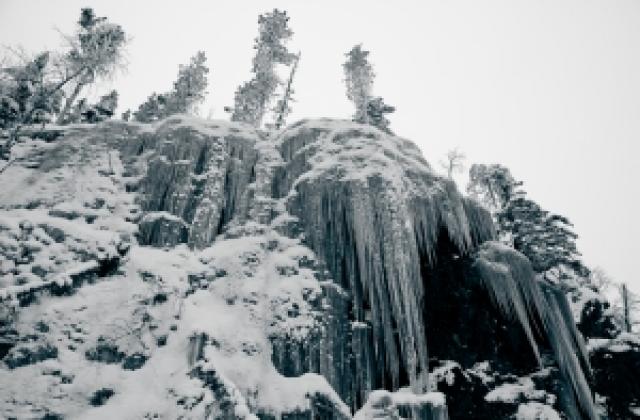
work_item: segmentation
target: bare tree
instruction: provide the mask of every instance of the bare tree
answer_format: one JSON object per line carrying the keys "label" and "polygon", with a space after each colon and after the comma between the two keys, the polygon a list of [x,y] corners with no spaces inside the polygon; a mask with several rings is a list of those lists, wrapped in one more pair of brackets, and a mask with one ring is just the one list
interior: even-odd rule
{"label": "bare tree", "polygon": [[630,291],[627,285],[624,282],[621,286],[622,308],[622,323],[625,332],[635,332],[640,326],[640,296]]}
{"label": "bare tree", "polygon": [[448,151],[446,157],[446,161],[441,161],[440,163],[441,167],[447,171],[447,176],[451,179],[453,179],[453,174],[462,172],[464,169],[464,161],[466,158],[466,156],[456,148]]}
{"label": "bare tree", "polygon": [[617,283],[601,268],[597,267],[591,270],[590,280],[593,285],[609,302],[615,320],[618,325],[623,331],[628,332],[636,331],[640,326],[640,296],[630,290],[626,283]]}

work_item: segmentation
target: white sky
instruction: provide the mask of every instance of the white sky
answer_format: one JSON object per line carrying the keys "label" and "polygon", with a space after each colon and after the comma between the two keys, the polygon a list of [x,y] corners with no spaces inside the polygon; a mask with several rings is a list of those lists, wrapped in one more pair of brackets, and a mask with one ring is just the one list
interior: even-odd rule
{"label": "white sky", "polygon": [[627,282],[640,292],[640,279],[634,266],[638,253],[640,202],[638,196],[640,137],[640,1],[601,0],[381,1],[219,1],[52,1],[0,0],[0,44],[23,46],[32,52],[62,47],[56,28],[67,33],[72,32],[81,7],[88,5],[125,29],[132,39],[128,47],[128,71],[94,89],[101,94],[114,86],[120,93],[121,110],[136,107],[153,91],[163,92],[170,88],[180,63],[186,63],[197,50],[205,50],[211,69],[209,95],[201,114],[227,119],[222,107],[232,104],[234,88],[249,77],[253,40],[257,33],[257,15],[277,7],[289,11],[294,37],[290,47],[303,51],[295,85],[297,100],[290,122],[305,117],[349,117],[353,109],[345,97],[341,66],[345,52],[358,42],[370,51],[376,73],[375,92],[398,109],[391,117],[393,131],[416,142],[434,167],[450,148],[458,147],[473,162],[506,164],[517,178],[523,180],[530,197],[549,210],[568,216],[574,223],[586,264],[603,267],[616,281]]}

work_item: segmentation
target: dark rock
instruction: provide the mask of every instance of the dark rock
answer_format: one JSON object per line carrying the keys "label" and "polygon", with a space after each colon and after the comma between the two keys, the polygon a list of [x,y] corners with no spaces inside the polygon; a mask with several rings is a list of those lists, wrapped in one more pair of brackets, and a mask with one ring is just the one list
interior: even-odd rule
{"label": "dark rock", "polygon": [[155,294],[153,298],[153,304],[156,305],[164,303],[167,301],[167,294],[163,292],[158,292],[160,293]]}
{"label": "dark rock", "polygon": [[66,235],[63,230],[54,226],[46,225],[48,224],[40,224],[39,227],[41,227],[55,242],[60,243],[64,242],[66,238]]}
{"label": "dark rock", "polygon": [[126,354],[118,349],[116,345],[108,341],[104,338],[100,337],[95,347],[86,351],[85,356],[87,360],[110,364],[120,363],[125,358]]}
{"label": "dark rock", "polygon": [[128,370],[135,370],[139,369],[144,365],[148,358],[147,356],[141,353],[135,353],[125,357],[122,365],[123,369]]}
{"label": "dark rock", "polygon": [[607,415],[609,420],[619,420],[637,418],[637,415],[630,411],[631,406],[640,406],[640,338],[627,334],[622,334],[615,339],[606,341],[592,350],[590,359],[594,373],[594,381],[593,390],[606,398]]}
{"label": "dark rock", "polygon": [[19,224],[19,228],[21,229],[24,234],[31,234],[34,228],[33,224],[30,221],[26,220],[22,220]]}
{"label": "dark rock", "polygon": [[11,369],[34,364],[44,360],[56,358],[58,355],[58,349],[49,343],[35,342],[31,342],[27,343],[21,343],[10,349],[7,355],[3,359],[6,365]]}
{"label": "dark rock", "polygon": [[61,384],[70,384],[73,382],[74,376],[72,375],[62,375],[60,376]]}
{"label": "dark rock", "polygon": [[0,338],[0,360],[2,360],[16,344],[17,343],[13,340],[5,339]]}
{"label": "dark rock", "polygon": [[44,321],[40,320],[35,325],[35,329],[40,332],[44,333],[49,332],[50,329],[48,325]]}
{"label": "dark rock", "polygon": [[76,211],[70,211],[58,209],[53,209],[48,212],[50,216],[63,218],[69,220],[74,220],[80,217],[80,213]]}
{"label": "dark rock", "polygon": [[584,304],[581,315],[580,321],[577,325],[579,330],[585,337],[592,338],[614,338],[620,331],[616,324],[612,314],[607,312],[610,306],[608,302],[597,299],[591,299]]}
{"label": "dark rock", "polygon": [[181,243],[186,243],[188,239],[188,231],[186,223],[180,219],[175,217],[170,217],[164,214],[145,216],[140,223],[138,235],[140,243],[146,245],[151,245],[160,247],[167,246],[174,246]]}
{"label": "dark rock", "polygon": [[94,223],[97,218],[97,216],[95,215],[85,215],[84,218],[86,222],[86,223],[90,224]]}
{"label": "dark rock", "polygon": [[114,390],[110,388],[102,388],[94,392],[89,401],[92,406],[100,406],[105,404],[108,399],[114,395]]}
{"label": "dark rock", "polygon": [[131,247],[131,243],[127,241],[122,241],[117,244],[116,249],[118,253],[121,257],[126,255],[129,251]]}
{"label": "dark rock", "polygon": [[455,365],[450,369],[448,378],[439,378],[435,384],[437,390],[447,395],[449,415],[451,419],[468,419],[475,418],[498,419],[507,417],[508,414],[512,414],[514,410],[509,408],[491,405],[487,404],[484,399],[485,395],[489,392],[489,387],[477,376],[469,373],[469,371],[463,371],[459,365]]}
{"label": "dark rock", "polygon": [[41,416],[41,420],[63,420],[64,418],[63,416],[55,413],[47,412],[42,418]]}
{"label": "dark rock", "polygon": [[38,265],[34,265],[31,269],[31,272],[41,278],[45,278],[48,273],[48,271]]}

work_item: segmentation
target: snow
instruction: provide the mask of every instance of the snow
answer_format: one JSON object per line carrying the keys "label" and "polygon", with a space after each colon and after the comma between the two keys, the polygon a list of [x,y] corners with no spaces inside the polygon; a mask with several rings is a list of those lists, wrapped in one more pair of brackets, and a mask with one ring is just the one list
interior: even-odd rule
{"label": "snow", "polygon": [[[173,418],[179,416],[175,398],[166,399],[169,391],[182,395],[208,394],[197,382],[189,377],[185,345],[195,332],[204,332],[217,343],[207,346],[202,367],[214,369],[233,386],[250,407],[260,407],[261,411],[275,414],[310,407],[309,395],[319,394],[328,397],[347,416],[349,411],[324,378],[315,374],[306,374],[297,378],[285,378],[276,371],[271,361],[270,337],[276,335],[304,338],[310,329],[319,327],[317,316],[307,302],[310,295],[322,293],[310,269],[298,267],[297,274],[280,274],[279,267],[296,265],[300,258],[312,255],[311,251],[300,245],[298,241],[269,232],[264,235],[219,240],[213,247],[194,253],[184,246],[166,250],[136,246],[132,247],[122,276],[82,288],[72,297],[48,300],[41,305],[31,306],[22,312],[21,324],[25,329],[41,317],[47,320],[61,352],[58,362],[48,362],[75,374],[72,387],[60,392],[66,404],[52,407],[73,417],[101,419],[111,418],[118,412],[133,417],[156,413]],[[147,332],[143,327],[139,340],[127,335],[116,340],[119,348],[148,353],[151,357],[140,370],[124,371],[116,365],[106,365],[85,360],[82,353],[99,337],[119,337],[124,332],[136,330],[135,315],[143,307],[158,327]],[[185,297],[189,274],[211,272],[222,269],[228,274],[213,281],[207,289],[199,289]],[[0,394],[2,398],[19,395],[25,382],[41,378],[41,364],[23,368],[15,385]],[[106,406],[88,409],[88,393],[102,387],[113,388],[115,393]],[[151,307],[140,306],[141,296],[151,296],[159,290],[167,290],[174,304]],[[70,325],[78,325],[83,332],[80,336],[82,343],[73,351],[61,345],[68,340],[62,332]],[[153,338],[162,333],[169,334],[168,346],[156,348]],[[38,380],[35,387],[43,386],[35,396],[47,397],[51,383]],[[294,302],[299,309],[296,318],[287,317],[287,310]],[[1,413],[9,415],[18,408],[9,403]],[[140,281],[142,272],[154,280]],[[35,409],[45,401],[31,400]],[[177,332],[170,332],[169,325],[178,324]]]}
{"label": "snow", "polygon": [[549,394],[543,390],[537,390],[531,377],[520,377],[516,383],[505,383],[498,386],[485,395],[484,399],[488,402],[509,403],[516,403],[522,400],[532,400],[541,401],[550,404],[554,404],[556,399],[555,395]]}
{"label": "snow", "polygon": [[631,351],[640,348],[640,335],[633,333],[624,332],[612,339],[596,339],[592,338],[587,341],[587,348],[590,354],[596,351],[602,351],[602,350],[615,353]]}
{"label": "snow", "polygon": [[432,379],[436,384],[444,380],[449,386],[454,385],[455,379],[455,375],[453,371],[454,368],[460,368],[459,363],[450,360],[446,360],[439,366],[433,369],[430,375]]}
{"label": "snow", "polygon": [[375,390],[370,393],[366,403],[363,407],[354,414],[353,420],[364,420],[390,418],[388,419],[398,418],[398,407],[413,408],[419,408],[426,409],[429,414],[426,418],[432,418],[435,420],[446,419],[446,399],[444,394],[437,392],[432,392],[421,394],[415,394],[409,391],[403,391],[391,392],[384,390]]}
{"label": "snow", "polygon": [[495,382],[495,373],[491,376],[488,372],[492,371],[490,364],[487,360],[483,362],[479,362],[473,365],[467,372],[477,377],[481,380],[484,385],[489,385]]}
{"label": "snow", "polygon": [[537,402],[530,402],[523,404],[519,405],[518,410],[516,414],[516,420],[561,420],[561,418],[557,411],[548,405]]}
{"label": "snow", "polygon": [[417,394],[407,391],[400,391],[392,394],[394,403],[398,405],[411,406],[415,406],[415,407],[427,405],[435,407],[442,407],[446,406],[446,399],[444,394],[439,392],[432,392],[421,394]]}
{"label": "snow", "polygon": [[277,141],[281,148],[290,139],[300,135],[301,131],[322,130],[327,131],[315,141],[296,150],[296,154],[310,156],[307,162],[311,168],[296,181],[302,182],[308,179],[322,177],[329,174],[345,181],[355,181],[365,183],[373,176],[384,177],[400,193],[411,185],[406,180],[407,168],[429,176],[433,175],[432,169],[424,159],[419,149],[412,143],[399,137],[388,135],[373,127],[348,121],[324,120],[310,120],[282,133]]}

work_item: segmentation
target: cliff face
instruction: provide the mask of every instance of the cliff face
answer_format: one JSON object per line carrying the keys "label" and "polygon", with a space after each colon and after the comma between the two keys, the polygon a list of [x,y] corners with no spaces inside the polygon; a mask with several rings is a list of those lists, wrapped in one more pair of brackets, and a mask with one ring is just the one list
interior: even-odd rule
{"label": "cliff face", "polygon": [[559,418],[559,411],[571,418],[596,418],[589,388],[590,366],[563,295],[536,280],[526,257],[492,242],[493,228],[489,214],[459,194],[453,183],[435,174],[413,143],[360,124],[331,120],[300,121],[272,138],[245,125],[174,117],[153,125],[117,123],[69,128],[52,143],[32,139],[17,146],[18,160],[0,175],[0,318],[0,385],[0,414],[11,419],[49,416],[93,418],[348,418],[496,418]]}

